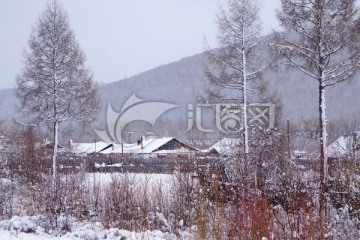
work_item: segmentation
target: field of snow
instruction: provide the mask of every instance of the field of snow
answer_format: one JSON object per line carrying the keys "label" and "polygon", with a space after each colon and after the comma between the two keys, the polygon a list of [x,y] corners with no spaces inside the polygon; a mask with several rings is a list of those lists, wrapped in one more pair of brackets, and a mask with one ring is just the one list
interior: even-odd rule
{"label": "field of snow", "polygon": [[50,234],[44,232],[44,229],[36,224],[36,221],[40,218],[34,217],[14,217],[10,220],[0,221],[0,239],[3,240],[49,240],[47,239],[56,240],[95,240],[99,239],[116,240],[136,240],[140,239],[147,240],[165,240],[180,239],[189,240],[194,238],[194,236],[188,232],[185,231],[181,232],[179,237],[174,234],[162,232],[158,230],[141,232],[132,232],[115,228],[108,229],[104,229],[101,223],[81,223],[79,222],[74,225],[72,232],[64,234],[63,236],[58,236]]}
{"label": "field of snow", "polygon": [[133,173],[96,173],[86,173],[86,180],[90,188],[93,186],[98,185],[102,188],[114,183],[125,184],[129,184],[139,191],[145,192],[144,190],[150,195],[160,189],[164,197],[168,198],[172,188],[176,180],[175,174],[155,174]]}
{"label": "field of snow", "polygon": [[[14,239],[31,240],[45,240],[49,239],[60,240],[75,240],[79,239],[86,240],[100,239],[119,240],[131,240],[142,239],[146,240],[179,239],[194,239],[194,235],[186,231],[180,232],[178,236],[172,233],[157,230],[140,232],[136,232],[115,228],[105,229],[103,225],[99,222],[84,222],[75,220],[71,224],[71,231],[59,235],[59,233],[46,232],[42,225],[43,219],[40,215],[31,217],[27,216],[22,217],[14,216],[12,219],[0,221],[0,240],[10,240]],[[140,192],[145,190],[150,197],[160,188],[165,199],[171,197],[171,189],[174,185],[176,178],[175,174],[151,174],[129,173],[86,173],[83,179],[90,190],[95,185],[103,189],[110,187],[114,187],[114,184],[119,184],[120,189],[122,184],[128,183]]]}
{"label": "field of snow", "polygon": [[139,184],[145,183],[152,187],[157,187],[160,183],[162,186],[166,186],[168,187],[173,183],[174,179],[174,175],[172,174],[154,174],[132,173],[101,173],[98,172],[94,173],[86,173],[86,178],[89,182],[89,184],[99,183],[103,185],[109,184],[112,180],[122,178],[126,178],[134,181],[138,183]]}

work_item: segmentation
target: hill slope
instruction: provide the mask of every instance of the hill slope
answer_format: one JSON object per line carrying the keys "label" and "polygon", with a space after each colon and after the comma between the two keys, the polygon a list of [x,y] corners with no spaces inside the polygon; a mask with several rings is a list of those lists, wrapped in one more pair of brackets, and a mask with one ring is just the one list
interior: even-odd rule
{"label": "hill slope", "polygon": [[[120,110],[125,101],[133,94],[142,99],[148,101],[156,101],[173,103],[178,105],[179,107],[168,112],[165,117],[178,122],[183,122],[186,127],[187,109],[187,104],[196,102],[198,92],[205,88],[205,75],[204,70],[205,58],[203,54],[199,54],[182,59],[176,62],[161,66],[151,70],[123,80],[103,85],[100,90],[103,102],[103,106],[99,116],[99,119],[95,125],[100,128],[104,127],[106,116],[106,109],[109,102],[117,113],[121,111]],[[270,90],[277,93],[281,100],[283,105],[283,112],[284,118],[289,120],[294,123],[301,123],[306,119],[317,119],[317,100],[318,98],[316,82],[296,72],[287,70],[281,71],[269,71],[263,76],[270,84]],[[357,78],[352,81],[342,83],[330,89],[326,92],[328,113],[329,120],[333,122],[343,119],[351,119],[356,116],[360,116],[360,108],[357,106],[360,101],[360,80]],[[12,90],[0,90],[0,100],[2,103],[0,106],[0,119],[11,119],[11,116],[15,116],[15,98]],[[179,129],[178,130],[183,131],[186,129]]]}

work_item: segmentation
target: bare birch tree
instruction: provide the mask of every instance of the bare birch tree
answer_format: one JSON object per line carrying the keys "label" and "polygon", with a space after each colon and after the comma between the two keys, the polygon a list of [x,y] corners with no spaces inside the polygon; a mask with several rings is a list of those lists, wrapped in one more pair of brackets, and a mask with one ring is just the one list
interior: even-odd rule
{"label": "bare birch tree", "polygon": [[[261,74],[268,66],[260,55],[262,49],[264,49],[263,42],[260,37],[261,25],[259,17],[260,6],[257,0],[228,0],[226,8],[221,8],[217,16],[217,20],[219,32],[218,37],[220,48],[213,50],[209,50],[207,54],[209,62],[206,70],[209,81],[208,90],[210,99],[222,103],[226,102],[243,107],[240,112],[241,116],[241,123],[231,127],[241,134],[243,149],[243,157],[235,159],[235,162],[227,163],[225,172],[230,182],[235,182],[242,186],[240,195],[235,201],[241,202],[241,207],[236,209],[237,213],[242,215],[245,220],[241,223],[242,229],[238,236],[249,236],[252,223],[248,221],[250,214],[251,204],[255,201],[251,194],[249,181],[251,177],[249,169],[250,164],[249,159],[250,154],[249,139],[249,129],[248,108],[250,100],[262,96],[266,89],[266,84],[262,81]],[[253,163],[253,168],[257,165]],[[255,170],[255,180],[257,178]]]}
{"label": "bare birch tree", "polygon": [[[360,53],[359,48],[360,36],[356,30],[356,26],[358,22],[358,10],[355,6],[355,0],[282,0],[282,9],[277,16],[282,25],[287,31],[278,33],[278,40],[275,46],[283,56],[285,56],[290,64],[298,70],[313,79],[318,83],[319,100],[318,99],[319,113],[320,137],[320,179],[321,183],[320,194],[320,208],[319,213],[323,216],[325,207],[326,195],[327,167],[327,126],[325,90],[329,87],[346,80],[353,78],[359,67]],[[324,239],[324,233],[323,222],[321,226],[320,238]],[[323,217],[319,217],[322,222]]]}
{"label": "bare birch tree", "polygon": [[245,159],[249,152],[249,136],[247,111],[249,91],[261,91],[261,83],[259,79],[261,73],[267,66],[261,66],[261,61],[260,57],[256,51],[260,46],[259,36],[261,28],[261,23],[259,19],[259,13],[260,7],[256,0],[229,0],[227,9],[221,8],[217,16],[219,32],[218,38],[220,45],[220,50],[208,50],[208,57],[210,64],[207,70],[207,74],[211,84],[215,86],[219,86],[230,94],[226,94],[216,93],[217,97],[223,100],[229,100],[236,101],[243,106],[242,113],[243,123],[242,130],[244,145],[244,149]]}
{"label": "bare birch tree", "polygon": [[28,43],[30,48],[24,53],[24,68],[21,74],[17,78],[16,85],[17,83],[16,93],[21,103],[20,109],[26,115],[26,119],[29,123],[38,125],[45,124],[51,124],[54,138],[54,144],[52,158],[53,187],[56,189],[56,162],[58,150],[58,140],[59,126],[62,122],[74,120],[84,122],[91,122],[95,117],[100,103],[96,84],[94,84],[92,75],[89,69],[85,67],[85,56],[75,39],[74,32],[70,29],[69,20],[67,14],[57,0],[50,1],[45,10],[38,20],[33,29]]}

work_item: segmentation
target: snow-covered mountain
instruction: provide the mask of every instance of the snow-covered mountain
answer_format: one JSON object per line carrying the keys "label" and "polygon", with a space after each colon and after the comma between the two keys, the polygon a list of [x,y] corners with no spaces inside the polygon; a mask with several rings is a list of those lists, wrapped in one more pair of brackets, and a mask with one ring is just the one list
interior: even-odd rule
{"label": "snow-covered mountain", "polygon": [[[204,70],[205,58],[204,54],[198,54],[173,63],[162,66],[127,79],[122,80],[105,85],[101,89],[104,106],[105,107],[109,101],[117,111],[129,96],[135,93],[139,97],[145,100],[153,101],[154,100],[174,103],[186,107],[188,103],[195,103],[199,95],[205,87],[206,79]],[[301,123],[307,119],[317,119],[317,113],[318,95],[317,82],[293,70],[284,69],[276,71],[272,70],[264,74],[264,78],[269,82],[269,86],[270,92],[276,93],[280,98],[283,105],[283,112],[284,118],[296,123]],[[360,73],[359,77],[351,81],[341,83],[328,89],[326,94],[327,100],[327,109],[330,121],[334,121],[344,119],[349,119],[360,115],[360,108],[357,106],[360,101]]]}
{"label": "snow-covered mountain", "polygon": [[[158,67],[135,76],[104,85],[100,87],[103,104],[96,126],[101,126],[104,122],[106,118],[106,109],[109,102],[116,112],[120,112],[121,108],[124,103],[131,95],[136,94],[137,97],[146,101],[156,101],[173,103],[178,105],[179,107],[168,112],[165,117],[172,120],[181,121],[186,120],[187,116],[187,107],[189,103],[195,103],[199,95],[205,87],[206,78],[204,70],[205,60],[205,54],[197,54],[172,63]],[[270,91],[277,93],[281,100],[283,105],[283,118],[288,119],[294,123],[301,123],[307,119],[317,119],[317,83],[313,80],[293,70],[284,69],[276,71],[272,70],[267,72],[263,77],[270,83]],[[326,94],[327,100],[327,109],[330,122],[346,119],[351,119],[356,116],[360,116],[360,108],[357,106],[360,101],[360,79],[357,78],[351,81],[341,83],[329,89]],[[15,108],[16,97],[11,89],[0,90],[0,119],[5,119],[10,120],[12,117],[16,117],[16,106]]]}

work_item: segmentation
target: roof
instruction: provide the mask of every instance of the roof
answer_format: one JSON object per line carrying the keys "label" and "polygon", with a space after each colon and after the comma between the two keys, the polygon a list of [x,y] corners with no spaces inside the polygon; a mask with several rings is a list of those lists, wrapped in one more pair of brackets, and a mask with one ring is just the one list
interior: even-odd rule
{"label": "roof", "polygon": [[109,146],[109,143],[104,142],[100,141],[101,142],[87,143],[71,143],[71,151],[77,154],[92,153],[97,152],[106,147]]}
{"label": "roof", "polygon": [[[130,153],[137,154],[149,154],[153,152],[162,146],[171,141],[175,138],[171,137],[165,137],[161,138],[155,137],[148,137],[150,138],[145,138],[142,145],[137,143],[129,144],[124,144],[123,148],[123,152],[127,154],[132,154]],[[114,144],[114,149],[110,148],[103,151],[101,153],[107,154],[112,153],[122,153],[122,148],[121,144]]]}
{"label": "roof", "polygon": [[215,151],[222,155],[233,155],[237,153],[240,145],[242,144],[242,140],[237,138],[222,138],[222,139],[206,150],[205,150],[206,152]]}
{"label": "roof", "polygon": [[131,144],[125,144],[122,148],[121,144],[109,143],[104,142],[88,143],[72,143],[72,151],[77,154],[86,153],[90,153],[99,152],[105,154],[117,153],[134,154],[149,154],[154,152],[159,153],[180,153],[189,152],[189,149],[182,147],[177,149],[171,150],[165,150],[160,148],[171,141],[176,140],[175,138],[171,137],[149,137],[144,139],[142,144],[135,143]]}
{"label": "roof", "polygon": [[346,136],[342,136],[332,143],[327,147],[327,153],[328,157],[336,158],[339,157],[345,157],[351,154],[354,144],[359,147],[360,141],[360,132],[355,132],[355,135]]}
{"label": "roof", "polygon": [[195,150],[191,150],[187,148],[181,147],[183,148],[180,148],[172,150],[161,150],[155,151],[152,153],[161,154],[188,154],[194,151]]}

